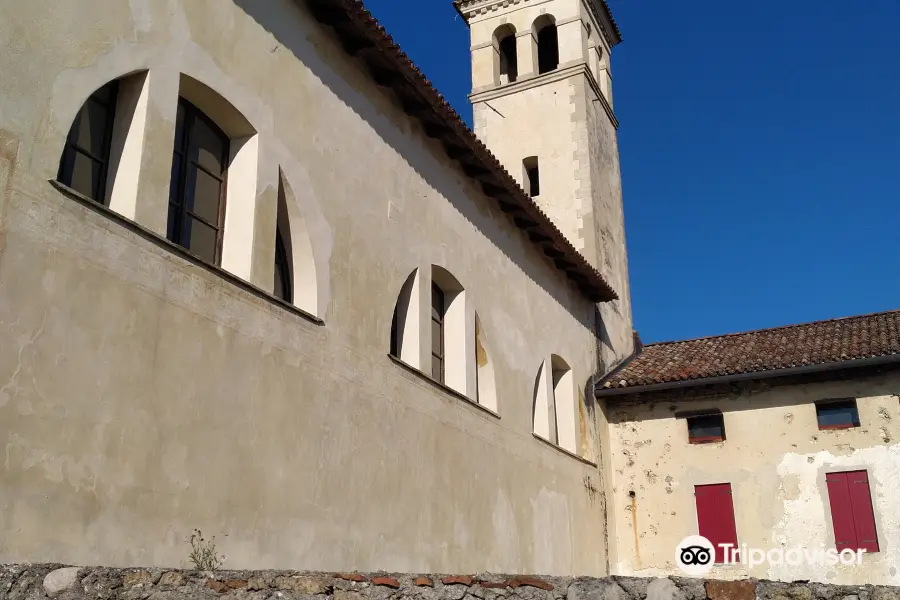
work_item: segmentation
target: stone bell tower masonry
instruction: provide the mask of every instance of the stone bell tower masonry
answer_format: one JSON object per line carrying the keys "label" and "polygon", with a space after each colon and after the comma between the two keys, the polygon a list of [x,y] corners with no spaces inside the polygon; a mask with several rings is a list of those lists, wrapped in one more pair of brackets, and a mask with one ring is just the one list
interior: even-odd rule
{"label": "stone bell tower masonry", "polygon": [[620,300],[600,305],[601,371],[609,371],[632,353],[634,345],[617,136],[618,122],[613,111],[610,51],[622,38],[605,0],[456,0],[455,5],[470,27],[473,89],[470,97],[473,107],[475,132],[589,262],[597,268],[617,292]]}

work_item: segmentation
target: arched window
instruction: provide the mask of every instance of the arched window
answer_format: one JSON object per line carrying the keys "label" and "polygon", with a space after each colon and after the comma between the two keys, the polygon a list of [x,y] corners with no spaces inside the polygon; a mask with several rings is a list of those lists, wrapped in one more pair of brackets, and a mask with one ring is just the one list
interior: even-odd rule
{"label": "arched window", "polygon": [[553,18],[548,15],[543,15],[534,22],[534,30],[536,34],[537,46],[538,68],[538,73],[542,74],[550,72],[556,69],[559,65],[559,50],[557,26]]}
{"label": "arched window", "polygon": [[184,247],[200,258],[212,264],[219,264],[221,259],[225,212],[226,172],[230,153],[229,138],[213,121],[195,106],[183,98],[179,98],[170,186],[168,228],[167,236],[169,240]]}
{"label": "arched window", "polygon": [[107,175],[109,171],[111,141],[118,93],[118,81],[112,81],[95,91],[85,102],[77,114],[68,133],[65,146],[60,161],[57,180],[85,196],[101,203],[106,203]]}
{"label": "arched window", "polygon": [[280,172],[279,190],[277,201],[277,215],[275,241],[273,294],[289,303],[293,303],[294,290],[293,285],[293,271],[291,225],[287,205],[287,199],[283,183],[283,174]]}
{"label": "arched window", "polygon": [[560,356],[552,355],[549,361],[545,361],[540,368],[535,382],[533,431],[537,435],[571,452],[576,452],[576,401],[577,403],[573,375],[570,367]]}
{"label": "arched window", "polygon": [[506,24],[499,27],[494,34],[494,41],[497,54],[497,66],[496,70],[498,79],[495,83],[502,84],[512,83],[516,81],[518,74],[517,52],[516,39],[516,31],[511,25]]}
{"label": "arched window", "polygon": [[[476,316],[463,287],[456,278],[443,268],[432,264],[430,274],[416,269],[407,279],[400,291],[391,321],[390,354],[433,379],[476,402],[482,389],[488,402],[496,403],[488,389],[493,387],[493,372],[488,363],[484,349],[479,353],[477,345],[479,327]],[[478,377],[483,373],[486,378],[484,387],[480,387]],[[482,360],[485,370],[478,371],[479,356]]]}

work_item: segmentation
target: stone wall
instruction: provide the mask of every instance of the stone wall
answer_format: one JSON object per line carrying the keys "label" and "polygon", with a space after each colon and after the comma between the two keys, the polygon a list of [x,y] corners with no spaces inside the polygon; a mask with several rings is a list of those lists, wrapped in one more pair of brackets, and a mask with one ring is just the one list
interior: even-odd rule
{"label": "stone wall", "polygon": [[426,600],[563,600],[769,600],[899,600],[900,588],[867,585],[845,586],[804,582],[784,583],[759,580],[721,581],[684,578],[634,578],[628,577],[590,578],[481,575],[390,574],[386,573],[319,573],[288,571],[225,571],[207,572],[160,569],[115,569],[99,567],[70,567],[54,564],[8,565],[0,567],[0,600],[38,600],[43,599],[76,600],[195,600],[220,598],[228,600],[396,600],[407,598]]}

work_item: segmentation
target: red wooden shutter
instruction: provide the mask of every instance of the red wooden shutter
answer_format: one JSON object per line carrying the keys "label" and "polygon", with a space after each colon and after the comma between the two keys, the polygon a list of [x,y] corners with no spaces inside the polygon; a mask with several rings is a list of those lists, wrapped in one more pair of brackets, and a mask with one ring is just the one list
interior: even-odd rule
{"label": "red wooden shutter", "polygon": [[835,547],[838,552],[847,549],[857,550],[857,544],[855,528],[849,490],[847,473],[830,473],[825,476],[830,503],[835,537]]}
{"label": "red wooden shutter", "polygon": [[866,471],[847,472],[850,501],[853,509],[853,513],[857,545],[857,549],[864,549],[869,552],[879,552],[869,484]]}
{"label": "red wooden shutter", "polygon": [[852,472],[828,473],[826,479],[835,535],[835,546],[837,551],[864,549],[869,552],[878,552],[879,550],[868,480],[866,471],[856,471]]}
{"label": "red wooden shutter", "polygon": [[725,563],[727,558],[725,549],[720,544],[731,544],[736,547],[737,541],[732,495],[730,483],[708,485],[695,486],[695,493],[697,509],[699,531],[700,535],[707,538],[716,548],[715,563]]}

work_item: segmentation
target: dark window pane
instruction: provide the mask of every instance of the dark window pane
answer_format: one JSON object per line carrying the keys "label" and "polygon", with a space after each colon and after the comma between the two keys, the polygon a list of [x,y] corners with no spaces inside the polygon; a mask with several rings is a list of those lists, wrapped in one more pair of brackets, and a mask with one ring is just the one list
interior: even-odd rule
{"label": "dark window pane", "polygon": [[173,155],[172,165],[170,175],[170,189],[169,198],[170,202],[179,205],[183,201],[179,192],[179,187],[181,180],[182,163],[180,157],[177,155]]}
{"label": "dark window pane", "polygon": [[182,208],[170,204],[169,206],[167,228],[167,239],[177,244],[182,244],[181,232],[179,226],[179,219]]}
{"label": "dark window pane", "polygon": [[688,419],[689,434],[691,439],[698,438],[724,438],[724,424],[722,415],[710,415],[708,416],[699,416]]}
{"label": "dark window pane", "polygon": [[442,320],[444,311],[444,294],[440,287],[433,283],[432,288],[432,317],[438,320]]}
{"label": "dark window pane", "polygon": [[185,237],[189,240],[187,247],[191,252],[203,259],[211,263],[215,262],[216,257],[217,237],[217,231],[194,218],[188,217],[187,220],[189,229]]}
{"label": "dark window pane", "polygon": [[109,106],[114,99],[113,93],[117,86],[114,81],[105,85],[94,92],[91,96],[91,98],[100,103]]}
{"label": "dark window pane", "polygon": [[432,376],[435,380],[443,382],[443,372],[442,365],[443,363],[441,359],[433,356],[432,359]]}
{"label": "dark window pane", "polygon": [[441,323],[434,320],[431,320],[431,326],[432,354],[441,357],[443,356],[443,348],[442,331],[443,329]]}
{"label": "dark window pane", "polygon": [[546,26],[538,32],[538,51],[539,73],[543,74],[554,70],[558,67],[559,61],[558,36],[556,25],[551,24]]}
{"label": "dark window pane", "polygon": [[79,152],[74,152],[74,164],[71,179],[70,187],[81,194],[98,201],[103,200],[97,197],[101,171],[101,163],[98,162]]}
{"label": "dark window pane", "polygon": [[187,194],[188,202],[188,209],[204,220],[217,226],[219,225],[219,213],[221,186],[221,182],[200,169],[190,168],[192,181],[189,185],[193,184],[193,194]]}
{"label": "dark window pane", "polygon": [[515,82],[517,78],[517,62],[516,39],[515,34],[510,34],[501,41],[499,45],[500,61],[500,74],[506,76],[508,82]]}
{"label": "dark window pane", "polygon": [[286,300],[284,293],[285,292],[283,276],[283,268],[279,260],[276,260],[275,265],[274,284],[274,288],[273,292],[275,296]]}
{"label": "dark window pane", "polygon": [[291,287],[290,266],[286,248],[280,231],[276,232],[275,263],[275,286],[274,284],[275,295],[283,299],[287,302],[292,302],[292,291]]}
{"label": "dark window pane", "polygon": [[223,158],[227,142],[201,118],[195,118],[191,132],[191,159],[216,175],[221,176],[224,170]]}
{"label": "dark window pane", "polygon": [[852,427],[860,426],[858,410],[855,400],[850,402],[829,403],[819,404],[816,406],[818,423],[819,428]]}
{"label": "dark window pane", "polygon": [[104,145],[109,115],[107,109],[96,102],[89,100],[82,109],[79,121],[79,127],[75,141],[80,147],[101,159],[105,159]]}
{"label": "dark window pane", "polygon": [[185,110],[183,103],[179,103],[177,109],[175,136],[175,147],[178,152],[183,152],[184,140],[183,138],[184,134]]}

